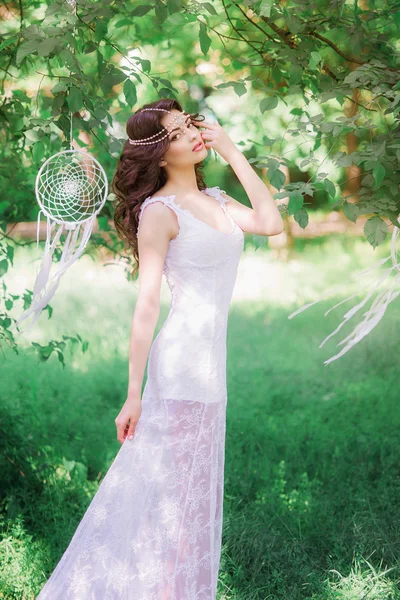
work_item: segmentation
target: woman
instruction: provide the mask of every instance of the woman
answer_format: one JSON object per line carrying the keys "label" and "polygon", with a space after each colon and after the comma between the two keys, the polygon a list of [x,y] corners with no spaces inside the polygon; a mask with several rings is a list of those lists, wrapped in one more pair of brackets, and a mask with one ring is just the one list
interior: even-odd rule
{"label": "woman", "polygon": [[[139,266],[139,290],[131,330],[128,392],[126,400],[116,420],[117,436],[122,445],[55,570],[37,600],[215,600],[221,549],[226,401],[226,340],[228,311],[244,241],[243,231],[266,235],[280,234],[283,221],[269,191],[220,125],[195,119],[198,115],[186,114],[175,99],[162,99],[144,106],[128,119],[127,127],[128,138],[118,163],[112,187],[117,196],[114,219],[118,233],[132,251]],[[200,164],[213,147],[232,167],[247,192],[253,208],[245,207],[216,187],[205,188]],[[163,272],[171,291],[171,307],[165,323],[152,343],[152,339],[159,315],[159,297]],[[147,380],[142,394],[142,382],[148,358]]]}

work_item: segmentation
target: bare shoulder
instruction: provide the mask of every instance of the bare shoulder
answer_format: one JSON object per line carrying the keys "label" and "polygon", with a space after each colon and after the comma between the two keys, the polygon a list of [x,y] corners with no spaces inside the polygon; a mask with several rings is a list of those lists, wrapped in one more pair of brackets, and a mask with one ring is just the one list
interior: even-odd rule
{"label": "bare shoulder", "polygon": [[152,240],[159,240],[161,237],[169,240],[177,235],[177,220],[173,211],[161,199],[157,199],[158,194],[149,199],[149,200],[143,208],[138,229],[138,238]]}

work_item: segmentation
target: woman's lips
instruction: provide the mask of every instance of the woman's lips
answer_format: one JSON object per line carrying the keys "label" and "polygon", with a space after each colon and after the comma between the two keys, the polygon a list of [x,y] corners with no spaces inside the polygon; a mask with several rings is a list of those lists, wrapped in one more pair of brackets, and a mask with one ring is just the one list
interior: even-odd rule
{"label": "woman's lips", "polygon": [[203,147],[203,143],[202,141],[198,143],[193,149],[194,152],[201,150]]}

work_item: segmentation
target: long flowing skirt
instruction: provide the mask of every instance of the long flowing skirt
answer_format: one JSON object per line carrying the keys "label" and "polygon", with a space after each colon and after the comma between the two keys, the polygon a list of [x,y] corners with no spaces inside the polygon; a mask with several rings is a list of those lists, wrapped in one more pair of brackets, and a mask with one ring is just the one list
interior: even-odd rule
{"label": "long flowing skirt", "polygon": [[132,440],[125,439],[77,528],[71,541],[52,574],[36,600],[215,600],[220,559],[222,534],[226,399],[218,403],[207,404],[193,401],[155,400],[143,397],[141,414]]}

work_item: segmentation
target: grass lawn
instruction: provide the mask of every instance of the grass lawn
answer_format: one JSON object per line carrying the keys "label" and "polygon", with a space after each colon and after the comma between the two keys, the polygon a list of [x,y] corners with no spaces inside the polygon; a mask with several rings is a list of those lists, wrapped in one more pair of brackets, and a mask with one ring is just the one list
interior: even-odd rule
{"label": "grass lawn", "polygon": [[[393,301],[380,324],[348,354],[327,366],[322,362],[340,350],[335,344],[348,335],[363,313],[320,349],[320,342],[337,327],[344,313],[356,303],[356,298],[323,317],[326,310],[357,289],[349,273],[367,267],[389,253],[389,240],[374,251],[367,243],[355,238],[336,237],[296,242],[295,254],[286,262],[280,262],[266,246],[255,250],[248,242],[241,262],[229,317],[227,377],[229,395],[227,417],[223,546],[217,600],[392,600],[400,598],[400,450],[398,440],[400,421],[396,375],[400,317],[400,299]],[[125,399],[128,373],[127,360],[131,320],[137,295],[137,283],[128,283],[120,266],[105,266],[85,256],[64,275],[51,305],[55,311],[49,320],[45,311],[34,328],[19,339],[19,355],[3,347],[0,419],[0,503],[0,599],[33,600],[65,549],[100,482],[119,449],[114,421]],[[77,333],[90,343],[87,352],[65,350],[65,369],[55,356],[40,364],[29,341],[42,343]],[[13,272],[6,276],[8,291],[15,294],[33,286],[36,252],[20,249],[15,255]],[[339,281],[344,281],[343,293],[316,305],[288,321],[289,314]],[[168,313],[169,292],[163,283],[161,314],[156,334]]]}

